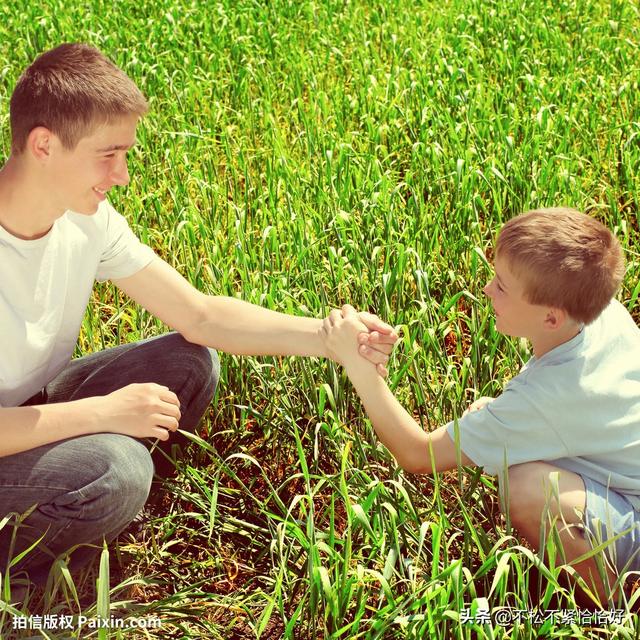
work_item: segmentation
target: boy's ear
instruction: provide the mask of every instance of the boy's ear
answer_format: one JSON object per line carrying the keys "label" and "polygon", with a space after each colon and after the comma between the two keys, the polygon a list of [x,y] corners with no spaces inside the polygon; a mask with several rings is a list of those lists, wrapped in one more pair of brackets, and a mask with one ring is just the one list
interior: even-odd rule
{"label": "boy's ear", "polygon": [[47,160],[51,153],[54,135],[49,129],[43,126],[37,126],[29,132],[27,139],[26,147],[36,160]]}
{"label": "boy's ear", "polygon": [[547,313],[544,323],[546,328],[552,330],[558,329],[563,326],[566,321],[567,317],[566,311],[562,309],[558,308],[550,308]]}

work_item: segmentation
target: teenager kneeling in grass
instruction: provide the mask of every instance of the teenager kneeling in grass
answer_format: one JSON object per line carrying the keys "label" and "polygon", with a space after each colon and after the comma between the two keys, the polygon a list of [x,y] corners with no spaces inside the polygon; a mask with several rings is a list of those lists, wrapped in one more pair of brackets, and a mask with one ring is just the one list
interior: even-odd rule
{"label": "teenager kneeling in grass", "polygon": [[[163,445],[176,441],[176,428],[194,429],[210,402],[218,381],[218,359],[211,347],[236,354],[326,356],[319,319],[295,317],[270,311],[233,298],[203,295],[133,235],[124,218],[108,204],[107,194],[111,187],[128,184],[127,153],[135,143],[137,122],[147,110],[147,101],[132,81],[98,51],[85,45],[65,44],[43,54],[21,76],[10,101],[11,155],[0,172],[0,501],[0,517],[33,509],[20,528],[11,550],[13,526],[0,527],[0,573],[7,563],[43,535],[43,541],[12,569],[14,575],[25,569],[37,583],[46,578],[52,559],[76,545],[113,539],[136,515],[148,497],[154,469],[149,451],[139,438],[159,438]],[[113,281],[117,287],[179,333],[120,346],[71,361],[86,305],[95,279]],[[371,314],[360,314],[375,346],[366,355],[382,374],[395,337],[390,327]],[[95,551],[86,545],[73,554],[74,567],[82,566]]]}
{"label": "teenager kneeling in grass", "polygon": [[357,343],[367,339],[358,335],[364,328],[353,308],[345,306],[323,322],[327,347],[334,359],[343,364],[360,397],[378,435],[404,469],[418,474],[457,468],[457,455],[465,465],[478,465],[507,483],[509,519],[534,548],[539,547],[541,525],[549,529],[546,513],[555,521],[567,564],[588,553],[600,542],[623,534],[605,548],[606,575],[600,576],[594,556],[575,564],[575,568],[605,604],[618,575],[640,569],[640,331],[625,308],[613,298],[624,275],[624,260],[618,240],[602,224],[575,210],[559,208],[527,212],[510,220],[500,232],[496,245],[495,276],[484,288],[493,305],[497,330],[509,336],[528,338],[535,354],[496,399],[483,398],[471,405],[458,421],[460,451],[455,450],[456,428],[454,421],[427,434],[401,406],[372,366],[359,357]]}

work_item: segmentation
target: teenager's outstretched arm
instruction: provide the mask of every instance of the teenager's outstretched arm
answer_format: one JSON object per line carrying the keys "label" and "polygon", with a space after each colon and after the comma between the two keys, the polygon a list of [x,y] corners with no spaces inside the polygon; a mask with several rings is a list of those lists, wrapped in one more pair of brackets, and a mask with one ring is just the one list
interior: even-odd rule
{"label": "teenager's outstretched arm", "polygon": [[[117,286],[151,313],[182,334],[189,341],[239,355],[271,355],[326,356],[321,319],[299,317],[273,311],[230,297],[205,295],[194,288],[172,267],[157,257],[144,269],[130,277],[114,281]],[[362,352],[363,356],[375,364],[384,366],[397,336],[391,327],[372,314],[358,314],[365,331],[373,331],[375,340],[368,340],[369,349]]]}

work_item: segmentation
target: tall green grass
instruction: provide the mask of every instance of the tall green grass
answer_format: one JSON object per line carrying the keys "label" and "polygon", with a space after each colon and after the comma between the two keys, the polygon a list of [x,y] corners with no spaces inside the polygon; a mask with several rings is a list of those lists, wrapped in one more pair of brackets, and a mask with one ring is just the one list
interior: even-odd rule
{"label": "tall green grass", "polygon": [[[8,98],[20,71],[40,52],[63,41],[84,40],[104,50],[136,80],[152,103],[130,158],[131,184],[112,198],[139,235],[203,292],[235,296],[283,312],[318,317],[344,302],[376,312],[404,331],[390,370],[390,387],[427,430],[455,417],[478,395],[495,395],[529,356],[526,345],[497,335],[482,288],[490,274],[490,249],[502,222],[530,207],[566,204],[583,209],[615,230],[625,249],[629,268],[619,297],[638,321],[638,226],[640,119],[638,96],[640,21],[636,4],[622,1],[456,0],[445,2],[284,1],[188,2],[184,0],[72,4],[51,0],[36,4],[13,0],[0,5],[0,128],[4,153],[9,149]],[[500,515],[496,479],[471,469],[432,478],[403,474],[375,437],[343,372],[320,360],[223,356],[218,396],[175,482],[156,503],[142,543],[124,533],[91,572],[73,580],[61,561],[45,593],[0,599],[0,636],[13,637],[11,613],[79,612],[161,617],[163,630],[75,631],[80,638],[434,638],[637,637],[637,616],[628,613],[622,625],[466,624],[460,618],[462,610],[489,607],[574,608],[574,596],[560,578],[572,569],[542,560],[522,545]],[[165,328],[108,285],[98,286],[83,325],[78,353],[154,335]],[[51,629],[41,637],[66,637]]]}

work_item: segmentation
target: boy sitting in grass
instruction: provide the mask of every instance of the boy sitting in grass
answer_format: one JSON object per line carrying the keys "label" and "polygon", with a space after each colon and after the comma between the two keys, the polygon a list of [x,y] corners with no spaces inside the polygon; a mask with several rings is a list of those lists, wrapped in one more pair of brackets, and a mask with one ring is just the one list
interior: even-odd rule
{"label": "boy sitting in grass", "polygon": [[458,419],[427,434],[401,406],[372,366],[360,357],[357,344],[367,340],[354,309],[347,305],[325,320],[323,330],[329,353],[343,366],[361,398],[375,431],[405,470],[415,473],[432,473],[457,468],[458,455],[463,465],[478,465],[507,484],[502,488],[511,522],[534,549],[539,547],[541,526],[548,528],[546,508],[562,543],[567,564],[577,560],[602,541],[609,541],[604,558],[607,572],[600,572],[594,554],[573,566],[603,603],[620,586],[614,581],[625,572],[640,568],[640,331],[625,308],[613,298],[624,275],[624,260],[618,240],[601,223],[573,209],[557,208],[527,212],[512,219],[501,230],[496,244],[495,276],[483,289],[494,307],[496,328],[505,335],[528,338],[534,355],[496,398],[480,398]]}
{"label": "boy sitting in grass", "polygon": [[[218,381],[219,364],[214,348],[237,354],[325,356],[321,320],[280,314],[233,298],[202,294],[133,234],[123,216],[116,212],[106,199],[111,188],[128,184],[127,152],[135,145],[137,123],[147,110],[147,101],[131,79],[96,49],[82,44],[64,44],[39,56],[20,77],[10,101],[11,153],[0,173],[0,469],[0,575],[13,557],[24,556],[12,569],[13,576],[25,571],[33,582],[43,583],[54,558],[79,545],[72,558],[75,569],[89,561],[102,540],[110,541],[136,516],[148,498],[155,464],[166,459],[157,455],[153,461],[143,438],[159,439],[163,446],[176,440],[178,428],[194,430],[210,403]],[[71,360],[82,320],[95,280],[111,280],[118,288],[177,332],[118,346]],[[367,313],[358,316],[375,334],[368,357],[382,372],[395,337],[390,326]],[[28,514],[15,535],[10,514]]]}

